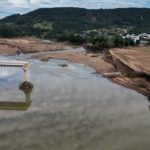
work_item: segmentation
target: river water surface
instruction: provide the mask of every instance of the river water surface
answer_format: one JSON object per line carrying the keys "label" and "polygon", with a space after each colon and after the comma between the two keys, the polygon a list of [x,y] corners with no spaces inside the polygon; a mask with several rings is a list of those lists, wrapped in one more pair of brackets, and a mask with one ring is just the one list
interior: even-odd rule
{"label": "river water surface", "polygon": [[[47,62],[43,62],[36,60],[29,59],[30,65],[30,80],[34,86],[31,96],[32,104],[25,110],[6,110],[2,107],[0,111],[0,150],[150,150],[150,120],[149,103],[145,97],[134,91],[115,84],[104,78],[99,75],[96,75],[94,69],[82,64],[71,64],[64,60],[60,60],[52,59]],[[23,73],[21,68],[6,68],[0,67],[0,102],[25,102],[25,94],[17,88],[23,80]],[[1,57],[1,59],[13,59],[13,57]],[[65,64],[69,65],[66,67],[61,67],[60,64]]]}

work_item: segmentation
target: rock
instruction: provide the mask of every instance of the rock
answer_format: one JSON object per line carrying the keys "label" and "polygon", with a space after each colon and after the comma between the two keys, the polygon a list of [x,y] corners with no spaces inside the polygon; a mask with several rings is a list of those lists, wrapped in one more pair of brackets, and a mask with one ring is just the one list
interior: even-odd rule
{"label": "rock", "polygon": [[110,73],[104,73],[103,72],[102,77],[110,78],[114,78],[122,75],[121,74],[120,72],[112,72]]}
{"label": "rock", "polygon": [[98,55],[91,55],[91,57],[98,57]]}
{"label": "rock", "polygon": [[67,64],[57,64],[62,67],[67,67],[69,65]]}
{"label": "rock", "polygon": [[48,61],[49,58],[45,57],[46,58],[42,58],[41,61]]}
{"label": "rock", "polygon": [[136,78],[138,79],[134,79],[134,81],[135,85],[142,88],[146,88],[147,87],[146,83],[147,83],[144,79]]}

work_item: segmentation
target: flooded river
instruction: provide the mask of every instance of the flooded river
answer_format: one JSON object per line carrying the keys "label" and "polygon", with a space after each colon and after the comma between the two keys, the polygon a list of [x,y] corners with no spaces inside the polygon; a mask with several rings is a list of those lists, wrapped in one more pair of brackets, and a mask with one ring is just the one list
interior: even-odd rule
{"label": "flooded river", "polygon": [[[51,59],[47,62],[43,62],[36,60],[29,59],[30,65],[30,80],[34,86],[31,96],[32,103],[25,107],[21,106],[19,110],[10,106],[14,103],[20,106],[20,102],[26,104],[26,96],[24,92],[20,91],[18,86],[23,80],[23,72],[21,68],[17,68],[1,67],[0,70],[0,144],[0,150],[150,150],[150,121],[149,102],[144,96],[134,91],[115,84],[104,78],[99,75],[96,75],[94,69],[82,64],[71,64],[64,60]],[[9,60],[14,58],[2,57],[0,58]],[[60,66],[63,64],[65,67]]]}

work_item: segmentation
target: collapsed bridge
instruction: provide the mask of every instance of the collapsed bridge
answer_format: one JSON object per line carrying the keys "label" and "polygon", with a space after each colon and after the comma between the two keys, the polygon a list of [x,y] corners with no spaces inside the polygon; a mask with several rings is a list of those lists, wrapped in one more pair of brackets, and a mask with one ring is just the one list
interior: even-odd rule
{"label": "collapsed bridge", "polygon": [[24,72],[24,81],[28,81],[29,80],[28,73],[29,67],[29,63],[25,61],[0,61],[0,67],[22,67],[22,68]]}

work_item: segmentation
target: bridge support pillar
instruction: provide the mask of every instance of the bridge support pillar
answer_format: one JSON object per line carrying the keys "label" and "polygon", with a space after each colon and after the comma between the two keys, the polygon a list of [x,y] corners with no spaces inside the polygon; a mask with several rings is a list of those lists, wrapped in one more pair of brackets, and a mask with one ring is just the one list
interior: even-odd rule
{"label": "bridge support pillar", "polygon": [[24,64],[23,68],[24,74],[24,81],[30,82],[29,81],[29,65],[28,64]]}

